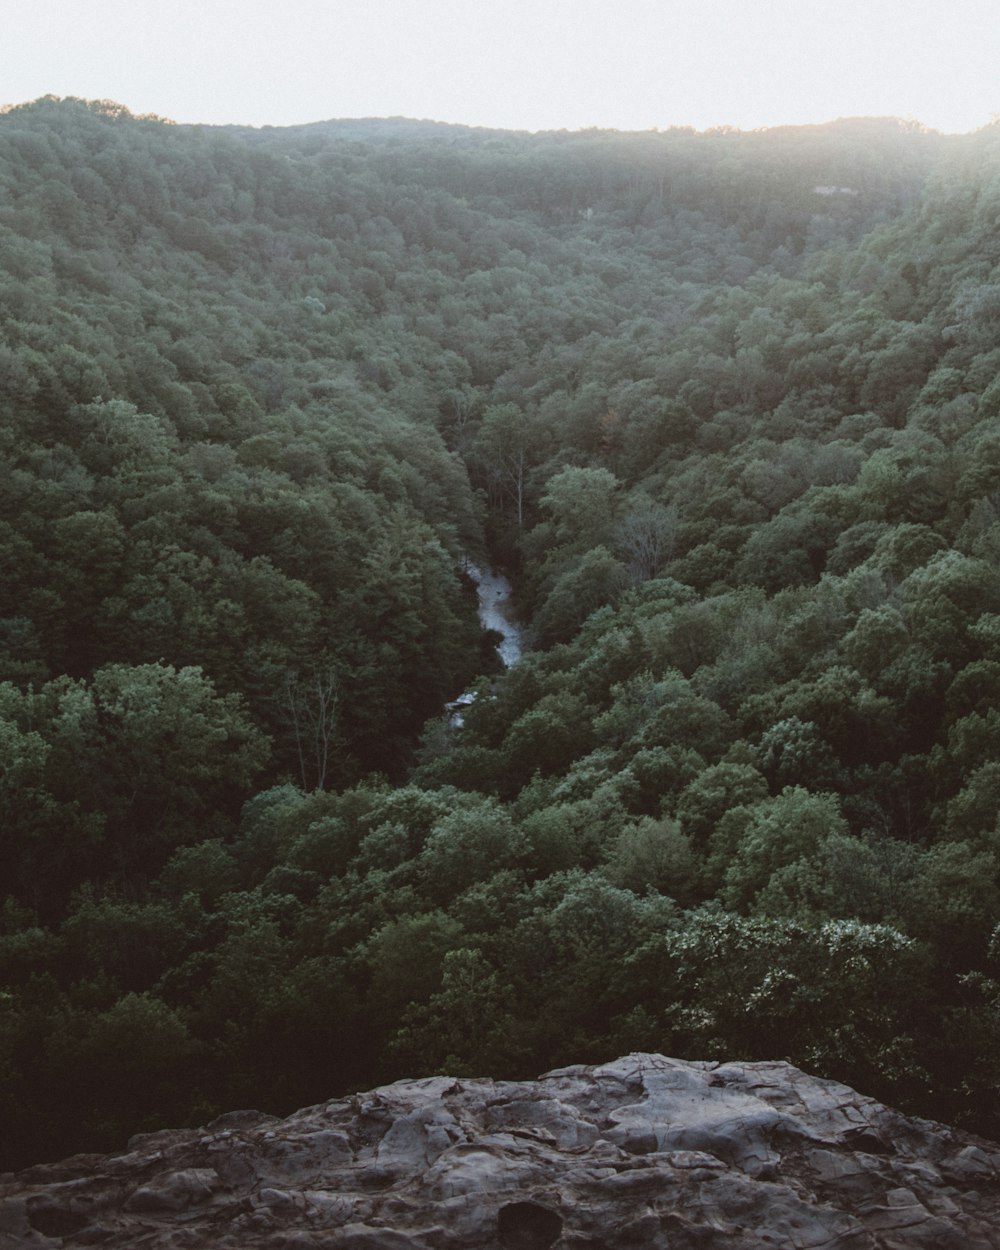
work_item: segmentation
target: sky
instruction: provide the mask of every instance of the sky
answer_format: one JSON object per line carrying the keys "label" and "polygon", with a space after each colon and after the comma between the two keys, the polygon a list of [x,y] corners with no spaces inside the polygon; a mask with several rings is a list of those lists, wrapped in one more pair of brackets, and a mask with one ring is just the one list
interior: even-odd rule
{"label": "sky", "polygon": [[900,116],[946,132],[966,132],[987,124],[1000,110],[1000,0],[266,0],[3,0],[0,42],[0,104],[22,103],[46,94],[116,100],[137,113],[154,113],[181,122],[280,126],[340,117],[403,116],[510,129],[650,128],[734,126],[741,129],[819,123],[846,116]]}

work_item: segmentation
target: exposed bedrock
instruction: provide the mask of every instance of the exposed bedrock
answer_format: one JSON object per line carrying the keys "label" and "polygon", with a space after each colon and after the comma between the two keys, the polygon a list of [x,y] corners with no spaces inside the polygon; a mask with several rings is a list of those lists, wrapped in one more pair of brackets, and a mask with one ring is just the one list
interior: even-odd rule
{"label": "exposed bedrock", "polygon": [[165,1131],[136,1138],[121,1156],[79,1156],[0,1178],[0,1247],[247,1248],[350,1250],[615,1250],[619,1247],[656,1250],[868,1250],[996,1250],[1000,1245],[1000,1147],[931,1122],[905,1117],[837,1083],[813,1078],[784,1063],[697,1063],[637,1053],[602,1066],[566,1068],[526,1082],[439,1078],[406,1081],[299,1111],[283,1120],[256,1112],[232,1112],[200,1130]]}

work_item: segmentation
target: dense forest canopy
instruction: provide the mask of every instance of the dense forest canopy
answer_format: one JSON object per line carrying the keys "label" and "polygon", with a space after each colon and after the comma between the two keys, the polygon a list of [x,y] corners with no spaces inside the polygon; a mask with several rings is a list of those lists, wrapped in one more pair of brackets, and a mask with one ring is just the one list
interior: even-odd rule
{"label": "dense forest canopy", "polygon": [[[0,850],[0,1104],[8,1166],[122,1143],[127,1134],[250,1104],[277,1112],[388,1078],[440,1071],[516,1076],[638,1048],[697,1058],[786,1058],[896,1104],[997,1135],[1000,999],[1000,128],[952,139],[886,118],[765,131],[509,133],[389,119],[258,130],[178,126],[109,103],[47,98],[0,115]],[[478,621],[468,561],[501,564],[514,579],[531,650],[505,673]],[[479,696],[456,728],[442,706],[468,686]]]}

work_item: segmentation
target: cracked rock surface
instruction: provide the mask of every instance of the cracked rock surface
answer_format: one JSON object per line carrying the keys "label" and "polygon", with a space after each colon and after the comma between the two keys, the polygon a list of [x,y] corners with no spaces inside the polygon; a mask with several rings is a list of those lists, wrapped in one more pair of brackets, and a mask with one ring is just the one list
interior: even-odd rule
{"label": "cracked rock surface", "polygon": [[338,1250],[704,1250],[910,1250],[998,1250],[1000,1246],[1000,1147],[928,1121],[907,1118],[837,1083],[813,1078],[784,1063],[699,1063],[635,1053],[603,1066],[565,1068],[528,1082],[435,1078],[405,1081],[305,1109],[282,1120],[256,1112],[232,1112],[201,1130],[164,1131],[135,1138],[120,1156],[84,1155],[0,1177],[0,1248],[92,1246],[115,1248]]}

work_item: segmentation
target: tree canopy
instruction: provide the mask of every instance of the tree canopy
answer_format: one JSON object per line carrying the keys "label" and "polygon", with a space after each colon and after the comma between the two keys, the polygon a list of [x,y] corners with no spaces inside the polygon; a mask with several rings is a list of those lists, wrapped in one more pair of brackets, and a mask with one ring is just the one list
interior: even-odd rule
{"label": "tree canopy", "polygon": [[[948,138],[885,118],[759,132],[519,134],[394,120],[335,122],[279,130],[174,126],[109,103],[48,98],[0,114],[0,1103],[8,1167],[80,1149],[114,1148],[135,1131],[206,1119],[235,1104],[280,1111],[389,1078],[440,1071],[519,1076],[636,1047],[695,1057],[786,1058],[905,1107],[997,1135],[1000,1046],[1000,346],[1000,127]],[[513,580],[529,650],[505,672],[479,626],[469,563],[501,565]],[[455,727],[443,707],[465,689],[478,694]]]}

